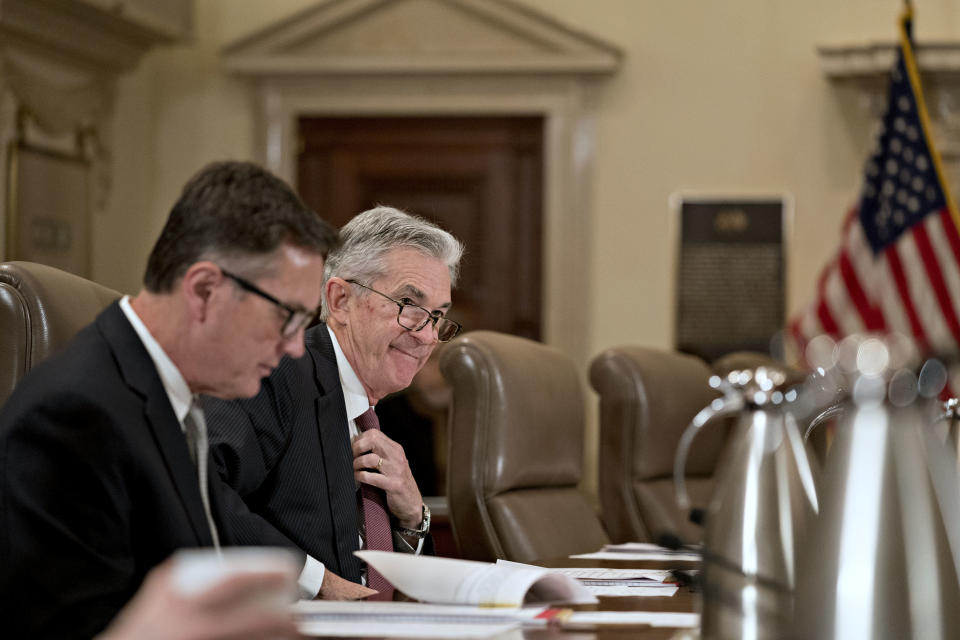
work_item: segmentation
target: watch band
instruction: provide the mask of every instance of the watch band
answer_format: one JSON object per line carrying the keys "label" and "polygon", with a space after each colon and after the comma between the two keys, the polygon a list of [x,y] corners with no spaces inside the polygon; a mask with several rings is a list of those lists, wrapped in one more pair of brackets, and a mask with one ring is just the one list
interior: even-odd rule
{"label": "watch band", "polygon": [[431,516],[429,507],[424,503],[422,506],[422,518],[420,526],[416,529],[412,529],[398,526],[396,529],[398,533],[410,537],[423,538],[429,533]]}

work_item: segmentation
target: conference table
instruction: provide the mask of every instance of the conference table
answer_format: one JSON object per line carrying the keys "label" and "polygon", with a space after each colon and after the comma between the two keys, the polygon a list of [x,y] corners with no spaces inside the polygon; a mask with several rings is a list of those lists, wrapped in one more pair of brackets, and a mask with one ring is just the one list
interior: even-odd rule
{"label": "conference table", "polygon": [[[574,630],[550,628],[524,630],[522,638],[533,640],[557,639],[570,640],[624,640],[628,638],[639,640],[668,640],[685,637],[678,628],[639,626],[622,628],[602,627],[595,630]],[[600,603],[593,605],[578,605],[571,607],[576,610],[617,611],[657,611],[686,613],[700,611],[700,591],[682,585],[672,597],[599,597]],[[568,567],[573,568],[654,569],[678,569],[685,570],[698,569],[698,563],[678,561],[668,563],[660,561],[574,559],[565,557],[539,560],[532,563],[540,566],[556,568]]]}
{"label": "conference table", "polygon": [[[506,636],[511,640],[522,638],[526,640],[675,640],[698,637],[695,631],[689,636],[690,629],[638,625],[634,626],[603,626],[590,629],[572,629],[555,626],[517,629]],[[669,597],[608,597],[600,596],[597,604],[575,605],[568,607],[578,611],[632,611],[688,613],[700,611],[700,593],[687,586],[680,586],[676,593]],[[577,559],[563,557],[545,559],[528,563],[549,568],[601,568],[624,569],[679,569],[684,570],[699,569],[699,563],[686,561],[617,560]],[[371,640],[383,636],[369,636]],[[399,600],[404,598],[398,593]]]}

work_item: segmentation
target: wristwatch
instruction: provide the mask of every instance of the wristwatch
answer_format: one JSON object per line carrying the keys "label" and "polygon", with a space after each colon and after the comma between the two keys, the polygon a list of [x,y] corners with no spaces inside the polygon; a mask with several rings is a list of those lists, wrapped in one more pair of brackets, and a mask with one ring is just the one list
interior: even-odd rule
{"label": "wristwatch", "polygon": [[422,506],[422,520],[418,529],[413,529],[397,526],[397,532],[405,536],[423,539],[430,531],[431,513],[429,507],[424,503]]}

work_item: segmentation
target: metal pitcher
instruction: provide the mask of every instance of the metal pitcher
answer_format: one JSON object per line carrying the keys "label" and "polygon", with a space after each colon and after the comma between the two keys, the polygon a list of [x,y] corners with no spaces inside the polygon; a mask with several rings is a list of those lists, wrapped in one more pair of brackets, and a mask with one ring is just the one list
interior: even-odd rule
{"label": "metal pitcher", "polygon": [[960,460],[960,399],[952,397],[941,403],[942,412],[937,418],[935,423],[946,421],[948,423],[946,437],[946,445],[952,452],[957,459]]}
{"label": "metal pitcher", "polygon": [[683,475],[690,442],[703,427],[720,416],[740,413],[715,474],[716,486],[707,510],[702,572],[703,596],[702,635],[705,639],[781,638],[792,621],[797,552],[818,509],[817,487],[819,471],[804,442],[796,421],[787,407],[796,392],[786,390],[787,376],[783,370],[767,367],[730,372],[725,378],[711,377],[711,385],[721,390],[724,395],[698,414],[682,435],[675,459],[674,476],[679,506],[685,510],[690,507]]}
{"label": "metal pitcher", "polygon": [[[944,639],[957,637],[960,626],[960,589],[957,552],[960,496],[948,452],[929,427],[933,401],[924,399],[916,376],[904,369],[893,371],[878,366],[859,371],[836,431],[821,485],[821,511],[803,553],[796,595],[796,617],[792,638],[900,640],[914,638]],[[858,362],[885,362],[882,342],[870,339],[862,344]]]}

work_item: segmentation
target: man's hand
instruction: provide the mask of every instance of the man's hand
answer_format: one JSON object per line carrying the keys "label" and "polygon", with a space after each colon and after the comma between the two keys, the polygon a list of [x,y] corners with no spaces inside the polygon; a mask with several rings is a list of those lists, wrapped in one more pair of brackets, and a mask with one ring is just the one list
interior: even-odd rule
{"label": "man's hand", "polygon": [[354,459],[355,478],[359,482],[380,488],[385,491],[389,510],[398,520],[402,527],[414,529],[418,528],[422,520],[422,497],[414,479],[402,447],[378,430],[368,430],[355,439],[352,444]]}
{"label": "man's hand", "polygon": [[328,569],[325,569],[323,581],[316,599],[331,600],[357,600],[378,593],[377,591],[356,583],[347,580],[338,576]]}
{"label": "man's hand", "polygon": [[289,610],[264,603],[264,596],[274,587],[278,591],[287,589],[289,577],[281,573],[256,572],[232,576],[198,595],[186,596],[179,593],[173,584],[171,565],[169,560],[150,572],[135,597],[129,602],[97,640],[244,640],[251,639],[300,638]]}

